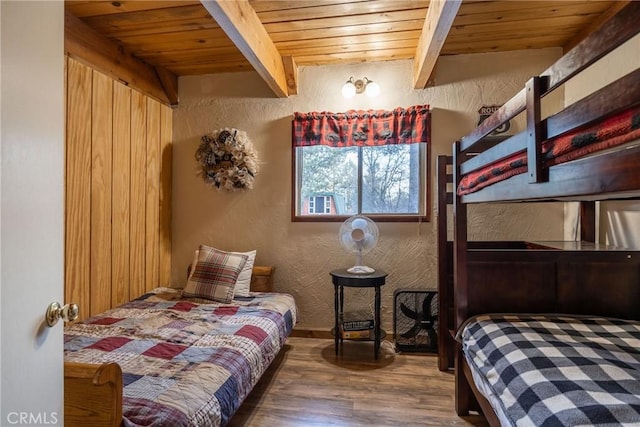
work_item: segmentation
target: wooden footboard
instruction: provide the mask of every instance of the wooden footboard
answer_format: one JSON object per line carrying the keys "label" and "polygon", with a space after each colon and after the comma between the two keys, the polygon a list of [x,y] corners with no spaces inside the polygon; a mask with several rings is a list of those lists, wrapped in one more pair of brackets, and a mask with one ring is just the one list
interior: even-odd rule
{"label": "wooden footboard", "polygon": [[97,427],[119,427],[122,422],[122,394],[123,388],[121,367],[115,363],[107,363],[100,365],[65,362],[64,367],[64,426],[69,427],[84,427],[88,426]]}

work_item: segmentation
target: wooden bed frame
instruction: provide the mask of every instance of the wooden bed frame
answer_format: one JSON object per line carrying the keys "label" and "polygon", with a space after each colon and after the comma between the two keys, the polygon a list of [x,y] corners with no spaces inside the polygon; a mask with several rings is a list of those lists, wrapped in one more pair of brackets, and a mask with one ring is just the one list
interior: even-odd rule
{"label": "wooden bed frame", "polygon": [[[538,280],[542,280],[535,268],[557,258],[557,253],[549,255],[549,251],[563,251],[562,256],[569,262],[579,262],[586,254],[578,250],[577,245],[564,242],[491,241],[468,241],[468,275],[473,278],[474,286],[485,290],[489,283],[479,282],[483,278],[489,278],[493,282],[498,277],[505,281],[510,279],[514,267],[520,268],[524,266],[523,274],[531,274]],[[439,155],[436,162],[436,173],[438,193],[437,206],[437,233],[439,312],[438,335],[438,365],[441,372],[454,369],[455,342],[454,338],[456,331],[453,284],[454,283],[453,252],[454,242],[448,239],[448,226],[450,222],[448,206],[453,204],[453,176],[451,171],[453,156]],[[595,201],[580,202],[579,217],[581,246],[598,252],[589,256],[602,257],[611,257],[604,255],[597,245],[587,245],[586,242],[596,243]],[[569,273],[574,284],[578,278],[569,272],[565,263],[564,271]],[[531,298],[527,294],[522,300],[529,304]],[[487,275],[485,271],[492,271],[492,275]],[[549,306],[550,312],[557,308]],[[548,251],[543,254],[538,251]],[[506,256],[510,261],[504,261]]]}
{"label": "wooden bed frame", "polygon": [[[122,404],[123,384],[122,371],[119,365],[115,363],[95,364],[64,362],[64,427],[119,427],[122,423]],[[276,267],[268,266],[254,266],[251,281],[251,291],[258,292],[273,292],[273,275]]]}
{"label": "wooden bed frame", "polygon": [[[640,69],[636,70],[545,120],[541,120],[540,105],[541,98],[640,32],[640,2],[631,2],[540,75],[531,79],[521,91],[468,135],[453,145],[452,175],[449,179],[456,189],[463,175],[517,152],[527,151],[528,171],[464,196],[446,196],[446,189],[439,193],[439,217],[445,225],[438,228],[440,260],[439,279],[441,308],[440,345],[440,369],[446,369],[454,365],[456,386],[456,413],[466,416],[470,410],[482,411],[492,427],[501,425],[490,404],[477,390],[459,344],[452,344],[451,335],[467,319],[476,314],[492,312],[562,313],[587,314],[640,319],[640,251],[616,250],[595,243],[595,210],[593,200],[640,198],[640,144],[545,168],[540,151],[542,141],[640,104]],[[467,205],[471,203],[517,201],[548,201],[552,200],[590,201],[582,205],[582,242],[543,244],[520,242],[469,242],[467,232]],[[501,141],[488,137],[497,127],[525,111],[527,122],[526,130]],[[454,223],[454,240],[447,244],[446,227],[446,202],[453,203]],[[445,159],[439,163],[441,184],[447,180]]]}

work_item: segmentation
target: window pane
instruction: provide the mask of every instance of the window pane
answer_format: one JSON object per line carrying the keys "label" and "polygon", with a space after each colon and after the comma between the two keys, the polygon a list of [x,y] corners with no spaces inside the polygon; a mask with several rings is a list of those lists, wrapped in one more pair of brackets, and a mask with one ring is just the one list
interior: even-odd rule
{"label": "window pane", "polygon": [[328,205],[330,214],[331,199],[338,215],[352,215],[357,213],[357,147],[335,148],[335,147],[319,146],[298,148],[301,157],[300,186],[299,199],[302,205],[298,211],[303,215],[311,213],[305,206],[304,201],[310,198],[316,198],[314,207],[317,214],[325,211],[324,197],[330,198]]}
{"label": "window pane", "polygon": [[419,168],[420,144],[399,144],[369,147],[363,147],[362,182],[362,213],[375,213],[418,214],[420,202],[420,172]]}
{"label": "window pane", "polygon": [[423,143],[380,146],[352,147],[307,146],[296,148],[296,185],[297,215],[311,215],[315,216],[367,214],[420,216],[425,215],[425,179],[428,172],[422,170],[426,165],[427,146]]}

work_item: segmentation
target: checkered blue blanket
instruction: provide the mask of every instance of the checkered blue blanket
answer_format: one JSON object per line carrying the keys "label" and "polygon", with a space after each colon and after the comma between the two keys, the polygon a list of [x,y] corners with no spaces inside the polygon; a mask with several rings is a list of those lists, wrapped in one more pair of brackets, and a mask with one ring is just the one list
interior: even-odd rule
{"label": "checkered blue blanket", "polygon": [[128,426],[217,426],[226,424],[283,346],[296,321],[296,307],[293,299],[289,294],[256,293],[246,298],[238,298],[230,304],[213,303],[209,301],[181,299],[179,291],[166,288],[159,288],[131,302],[64,329],[65,361],[88,363],[116,362],[121,366],[123,373],[123,425]]}
{"label": "checkered blue blanket", "polygon": [[481,315],[465,324],[459,335],[467,361],[474,372],[484,378],[490,401],[503,413],[502,422],[515,426],[640,426],[640,322],[589,317],[524,315]]}

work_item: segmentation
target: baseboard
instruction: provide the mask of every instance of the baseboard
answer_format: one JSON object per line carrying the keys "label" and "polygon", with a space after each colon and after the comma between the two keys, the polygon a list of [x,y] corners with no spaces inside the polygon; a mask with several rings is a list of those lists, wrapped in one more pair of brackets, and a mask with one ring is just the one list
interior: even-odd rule
{"label": "baseboard", "polygon": [[[313,329],[293,329],[290,335],[292,337],[310,338],[317,339],[333,339],[334,337],[331,331],[327,330],[319,329],[321,330]],[[387,332],[385,339],[393,342],[394,338],[393,334]]]}
{"label": "baseboard", "polygon": [[294,329],[289,336],[296,337],[306,338],[323,339],[332,339],[333,337],[331,331],[327,330],[321,330],[299,329]]}

